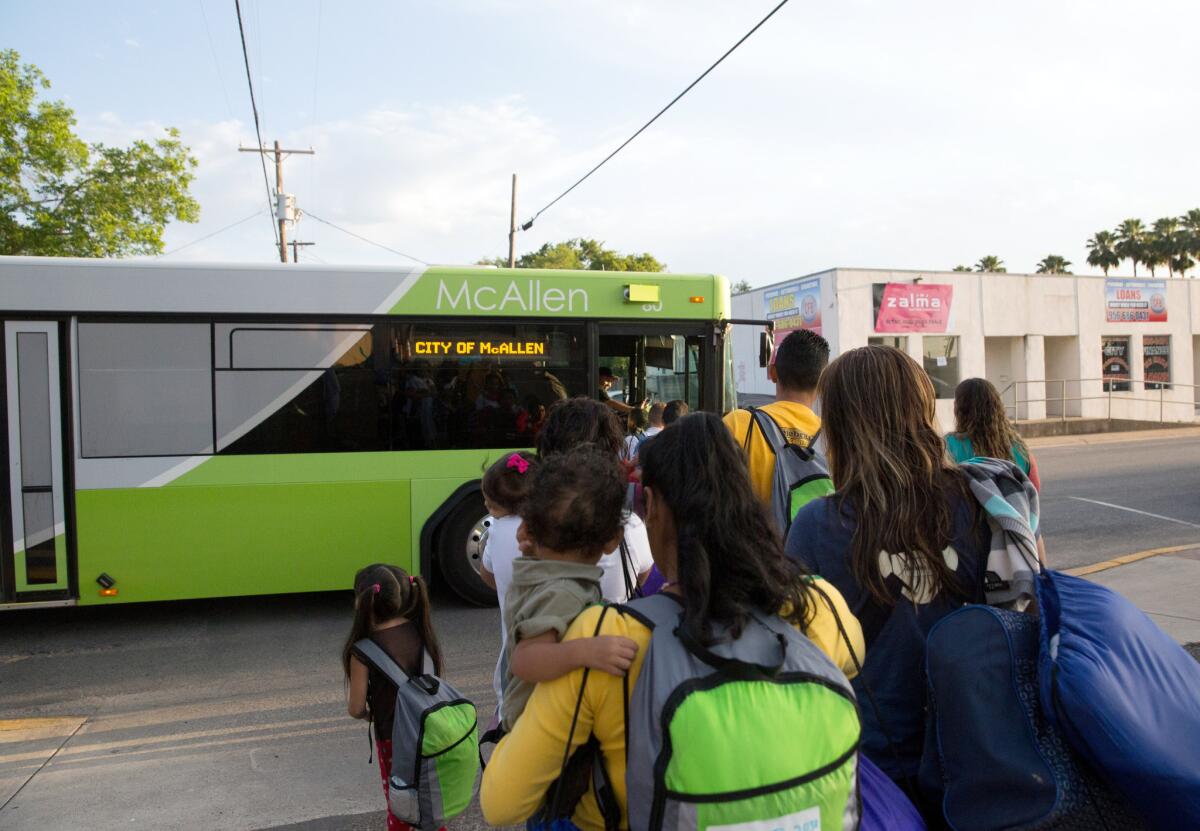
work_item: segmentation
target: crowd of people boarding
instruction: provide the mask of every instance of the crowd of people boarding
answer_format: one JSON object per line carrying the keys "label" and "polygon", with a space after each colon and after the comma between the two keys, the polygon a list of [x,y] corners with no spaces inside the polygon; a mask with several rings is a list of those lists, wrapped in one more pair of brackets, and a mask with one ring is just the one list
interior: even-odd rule
{"label": "crowd of people boarding", "polygon": [[[962,382],[955,400],[956,430],[944,439],[936,421],[934,388],[922,367],[904,352],[883,345],[852,349],[831,362],[826,341],[807,330],[784,337],[769,369],[777,400],[758,411],[680,413],[679,403],[618,412],[605,401],[576,397],[554,404],[537,434],[535,451],[507,454],[485,472],[481,488],[492,517],[480,576],[497,590],[501,622],[494,685],[498,706],[486,739],[497,742],[483,774],[479,801],[488,823],[542,828],[899,828],[941,827],[936,795],[916,783],[926,734],[924,637],[939,620],[965,603],[983,602],[990,541],[987,524],[958,463],[983,454],[1009,460],[1015,476],[1037,478],[1036,461],[1007,419],[994,387],[980,378]],[[355,581],[356,617],[344,656],[351,716],[371,718],[387,793],[396,687],[354,648],[364,638],[375,642],[409,674],[421,674],[423,654],[431,655],[433,675],[442,671],[425,582],[388,565],[364,568]],[[823,493],[777,518],[781,452],[828,470]],[[389,812],[389,829],[409,827]]]}

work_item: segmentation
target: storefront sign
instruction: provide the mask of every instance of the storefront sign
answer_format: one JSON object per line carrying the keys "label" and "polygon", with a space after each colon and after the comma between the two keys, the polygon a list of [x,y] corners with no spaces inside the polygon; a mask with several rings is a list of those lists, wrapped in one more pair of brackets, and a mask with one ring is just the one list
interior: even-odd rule
{"label": "storefront sign", "polygon": [[1106,279],[1106,322],[1131,322],[1138,323],[1167,321],[1167,282],[1162,280]]}
{"label": "storefront sign", "polygon": [[947,284],[901,283],[873,284],[873,302],[875,322],[874,332],[887,333],[915,332],[922,333],[944,333],[948,326],[953,290],[953,286]]}
{"label": "storefront sign", "polygon": [[775,323],[775,342],[777,346],[787,334],[798,329],[808,329],[820,335],[822,331],[820,293],[820,278],[801,281],[769,290],[764,293],[765,317]]}
{"label": "storefront sign", "polygon": [[1148,336],[1143,336],[1143,377],[1149,389],[1152,383],[1156,390],[1159,386],[1167,386],[1170,381],[1170,336],[1164,335]]}
{"label": "storefront sign", "polygon": [[1105,391],[1130,391],[1129,338],[1121,336],[1107,336],[1102,338],[1102,375]]}

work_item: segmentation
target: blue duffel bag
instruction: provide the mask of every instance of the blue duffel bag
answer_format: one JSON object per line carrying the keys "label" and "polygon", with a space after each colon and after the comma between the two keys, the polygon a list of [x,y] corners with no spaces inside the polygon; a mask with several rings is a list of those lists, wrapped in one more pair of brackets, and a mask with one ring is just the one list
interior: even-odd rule
{"label": "blue duffel bag", "polygon": [[1038,693],[1039,626],[1035,616],[981,605],[967,605],[934,624],[927,637],[926,668],[928,703],[925,744],[919,775],[920,788],[930,810],[938,810],[946,826],[957,831],[1127,831],[1144,828],[1122,804],[1122,800],[1085,765],[1043,715]]}
{"label": "blue duffel bag", "polygon": [[1200,664],[1129,601],[1109,588],[1048,569],[1038,576],[1037,589],[1042,618],[1040,669],[1040,696],[1044,710],[1069,742],[1155,829],[1200,829]]}

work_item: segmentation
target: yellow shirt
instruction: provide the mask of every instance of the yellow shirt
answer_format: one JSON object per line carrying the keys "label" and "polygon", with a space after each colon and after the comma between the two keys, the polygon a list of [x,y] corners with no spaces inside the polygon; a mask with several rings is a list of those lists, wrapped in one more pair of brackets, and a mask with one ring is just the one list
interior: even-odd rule
{"label": "yellow shirt", "polygon": [[[802,404],[785,401],[777,401],[760,408],[775,420],[789,443],[806,447],[810,445],[821,426],[821,420],[810,408]],[[761,431],[755,426],[751,434],[748,453],[749,471],[753,491],[760,500],[770,506],[775,458]],[[750,411],[736,408],[724,417],[724,422],[739,446],[746,448],[747,434],[753,423]]]}
{"label": "yellow shirt", "polygon": [[[523,824],[540,807],[548,788],[558,777],[584,670],[577,670],[553,681],[538,684],[513,730],[497,745],[483,776],[480,801],[485,819],[494,826]],[[624,690],[621,678],[592,670],[588,679],[572,741],[572,752],[593,734],[598,739],[615,794],[622,810],[622,828],[628,828],[626,812]],[[855,674],[854,665],[827,603],[819,592],[809,592],[815,616],[803,632],[851,678]],[[636,683],[652,632],[638,620],[611,609],[605,615],[599,634],[629,637],[638,645],[638,653],[629,671],[630,691]],[[836,588],[817,577],[815,582],[834,605],[861,662],[865,655],[861,627]],[[576,811],[574,822],[585,831],[602,831],[604,825],[593,794],[589,790]],[[564,640],[593,636],[602,607],[592,606],[579,615],[565,634]]]}

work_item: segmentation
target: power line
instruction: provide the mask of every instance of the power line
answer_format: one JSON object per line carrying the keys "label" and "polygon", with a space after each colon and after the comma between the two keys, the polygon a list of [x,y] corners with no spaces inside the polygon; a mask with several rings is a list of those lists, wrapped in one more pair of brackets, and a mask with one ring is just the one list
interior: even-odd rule
{"label": "power line", "polygon": [[543,213],[567,195],[597,171],[635,139],[709,74],[785,5],[789,0],[782,0],[774,8],[699,76],[657,113],[619,146],[578,180],[540,210],[529,220],[521,226],[521,230],[528,230]]}
{"label": "power line", "polygon": [[431,264],[430,263],[398,250],[377,242],[323,219],[309,211],[305,211],[303,215],[333,228],[362,241],[427,266]]}
{"label": "power line", "polygon": [[[249,90],[258,145],[261,149],[263,143],[258,110],[255,98],[254,86],[250,67],[240,4],[240,0],[235,0],[235,8],[237,15],[241,43]],[[265,156],[260,154],[260,160],[263,178],[267,196],[269,213],[273,213],[275,206],[272,197],[266,165]],[[276,246],[279,245],[278,229],[272,221],[272,231]]]}
{"label": "power line", "polygon": [[221,87],[224,100],[231,120],[235,118],[229,97],[212,35],[211,30],[207,17],[204,0],[199,0],[198,4],[200,8],[208,40]]}
{"label": "power line", "polygon": [[250,215],[203,236],[158,255],[161,257],[170,255],[216,236],[255,218],[263,212],[261,208]]}

